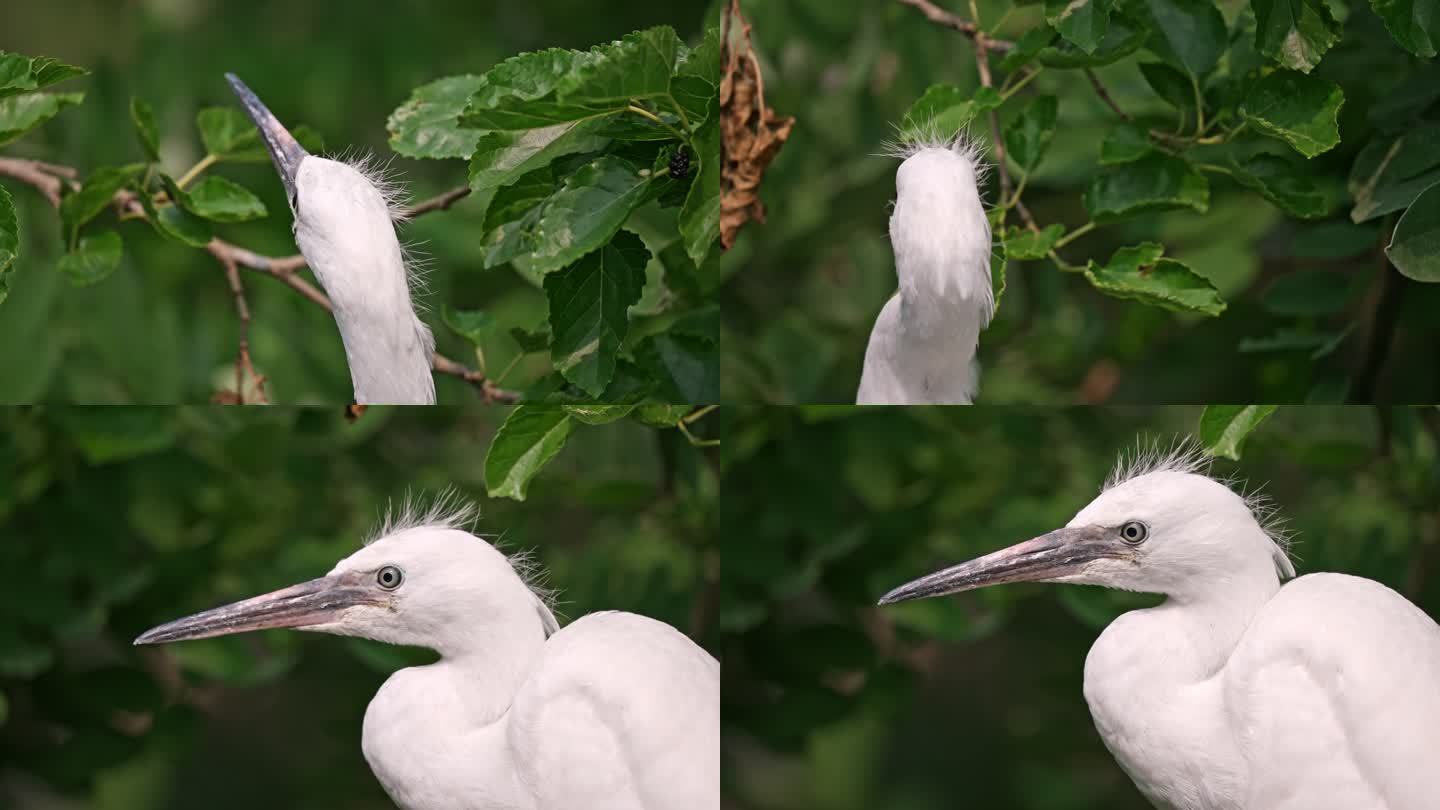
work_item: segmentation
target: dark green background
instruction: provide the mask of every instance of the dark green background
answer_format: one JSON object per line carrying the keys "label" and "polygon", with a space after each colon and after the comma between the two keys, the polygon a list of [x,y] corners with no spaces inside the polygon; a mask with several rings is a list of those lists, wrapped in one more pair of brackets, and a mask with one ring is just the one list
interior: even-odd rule
{"label": "dark green background", "polygon": [[[330,152],[358,149],[389,159],[385,119],[418,85],[449,74],[478,73],[516,53],[550,47],[588,48],[641,28],[670,23],[687,42],[699,34],[705,0],[537,0],[533,2],[304,2],[50,0],[6,3],[0,14],[0,49],[36,56],[48,55],[93,71],[54,90],[87,92],[86,100],[4,150],[5,156],[37,158],[77,166],[82,172],[141,159],[128,113],[132,95],[152,103],[159,123],[163,165],[177,177],[203,155],[193,118],[200,107],[236,103],[221,74],[229,70],[241,76],[286,124],[307,123],[320,131]],[[145,222],[122,223],[126,257],[120,270],[99,286],[73,290],[53,268],[60,254],[59,218],[33,188],[4,180],[17,204],[23,240],[10,295],[0,312],[0,402],[205,402],[220,385],[232,385],[238,319],[222,270],[210,254],[161,240]],[[432,258],[423,319],[431,325],[442,353],[475,367],[475,351],[439,320],[442,301],[454,309],[485,309],[501,327],[485,348],[490,371],[503,370],[516,352],[509,327],[535,328],[546,313],[545,295],[508,268],[483,271],[479,247],[479,214],[463,201],[450,211],[424,216],[402,230],[401,238]],[[339,334],[330,316],[274,280],[243,270],[252,312],[251,353],[274,401],[293,404],[348,402],[352,396]],[[212,170],[254,189],[271,213],[263,221],[218,227],[218,235],[267,255],[295,254],[290,213],[274,170],[268,163],[224,165]],[[392,165],[416,201],[465,182],[465,162],[395,159]],[[543,353],[528,357],[506,382],[521,389],[550,368]],[[440,402],[472,402],[474,390],[451,377],[436,375]]]}
{"label": "dark green background", "polygon": [[371,408],[357,424],[348,424],[337,409],[68,408],[0,410],[0,601],[0,807],[117,810],[392,807],[362,759],[360,744],[364,708],[389,671],[434,655],[360,640],[282,630],[144,649],[130,646],[135,635],[164,621],[323,574],[358,548],[392,499],[454,487],[482,507],[478,531],[500,535],[509,549],[534,549],[559,594],[562,623],[599,609],[623,609],[661,618],[713,647],[714,589],[700,587],[703,554],[713,579],[719,487],[713,458],[691,447],[677,430],[655,430],[628,421],[576,428],[564,450],[531,483],[525,503],[484,497],[482,462],[505,408],[468,408]]}
{"label": "dark green background", "polygon": [[[1123,610],[1155,603],[1158,598],[1080,586],[1014,585],[877,609],[876,598],[910,579],[1062,526],[1095,495],[1117,456],[1144,435],[1166,441],[1195,432],[1199,408],[1136,409],[944,408],[854,409],[747,408],[732,417],[724,453],[722,653],[723,657],[724,789],[730,810],[949,810],[958,806],[1037,810],[1141,809],[1149,806],[1103,748],[1081,693],[1086,652],[1104,625]],[[1440,409],[1282,408],[1250,436],[1240,463],[1217,461],[1214,472],[1264,486],[1297,537],[1293,550],[1299,572],[1338,571],[1374,578],[1409,596],[1432,616],[1440,616]]]}
{"label": "dark green background", "polygon": [[[1099,294],[1080,274],[1059,273],[1047,260],[1012,264],[996,319],[980,337],[981,404],[1157,403],[1345,401],[1347,384],[1363,358],[1368,321],[1377,296],[1379,220],[1352,227],[1344,180],[1357,153],[1376,130],[1370,109],[1397,96],[1396,86],[1408,77],[1440,82],[1436,61],[1415,59],[1396,45],[1366,2],[1337,2],[1345,33],[1314,73],[1343,87],[1339,147],[1301,164],[1338,203],[1332,218],[1308,222],[1289,218],[1257,195],[1220,175],[1210,174],[1210,210],[1143,215],[1085,236],[1061,251],[1070,263],[1103,262],[1119,247],[1155,240],[1214,284],[1230,306],[1218,319],[1179,314]],[[767,225],[748,224],[727,258],[730,278],[722,292],[724,339],[723,393],[726,401],[788,403],[853,402],[870,327],[896,285],[887,227],[898,161],[878,155],[911,104],[933,83],[955,84],[966,96],[979,88],[972,42],[894,0],[852,3],[829,0],[768,0],[746,4],[765,77],[765,97],[778,114],[797,117],[792,136],[766,174],[760,193],[767,207]],[[1060,221],[1073,230],[1088,219],[1081,197],[1091,177],[1110,168],[1096,165],[1103,137],[1118,119],[1098,99],[1082,71],[1048,68],[999,111],[1002,127],[1031,97],[1049,93],[1060,100],[1055,138],[1023,197],[1041,225]],[[1371,402],[1428,403],[1440,400],[1440,372],[1432,352],[1440,336],[1440,287],[1398,279],[1404,287],[1389,363]],[[1121,107],[1135,116],[1175,114],[1143,80],[1138,64],[1158,59],[1144,50],[1096,71]],[[1238,345],[1288,328],[1332,336],[1352,327],[1334,353],[1315,361],[1308,350],[1242,354]],[[1045,23],[1043,4],[981,0],[981,23],[1011,41]],[[1302,270],[1331,274],[1302,280],[1287,293],[1275,283]],[[1279,140],[1256,137],[1254,143],[1298,160]],[[937,5],[969,19],[964,0],[948,0]],[[1228,23],[1251,4],[1222,3]],[[970,129],[989,148],[989,129],[979,120]],[[994,173],[983,195],[992,202],[999,196]],[[991,57],[997,85],[1007,75]],[[1230,53],[1246,51],[1249,40],[1241,37]]]}

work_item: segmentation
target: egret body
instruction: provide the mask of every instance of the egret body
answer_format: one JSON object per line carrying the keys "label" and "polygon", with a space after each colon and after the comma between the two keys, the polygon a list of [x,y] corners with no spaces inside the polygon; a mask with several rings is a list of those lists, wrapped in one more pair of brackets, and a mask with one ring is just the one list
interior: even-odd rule
{"label": "egret body", "polygon": [[244,83],[232,74],[225,75],[258,129],[284,185],[294,219],[294,232],[298,247],[330,299],[346,353],[357,404],[434,404],[435,394],[431,369],[435,341],[429,329],[416,315],[411,299],[411,278],[393,224],[400,216],[387,183],[358,166],[309,154]]}
{"label": "egret body", "polygon": [[880,604],[953,593],[1005,582],[1032,581],[1088,584],[1165,595],[1162,605],[1124,614],[1105,629],[1085,660],[1084,693],[1103,743],[1155,807],[1171,810],[1426,810],[1440,801],[1440,626],[1403,597],[1375,581],[1335,573],[1310,574],[1281,585],[1295,570],[1267,524],[1263,507],[1204,474],[1195,453],[1152,457],[1118,475],[1066,527],[906,584],[886,595]]}
{"label": "egret body", "polygon": [[465,515],[432,513],[401,518],[324,577],[161,625],[138,637],[136,644],[161,643],[270,628],[287,627],[428,648],[441,654],[438,663],[399,670],[386,681],[365,712],[362,748],[371,769],[402,810],[719,810],[719,669],[717,661],[669,625],[623,611],[588,614],[561,630],[545,598],[528,583],[526,569],[465,529]]}
{"label": "egret body", "polygon": [[932,138],[925,144],[899,146],[895,154],[904,158],[896,174],[897,196],[889,226],[899,288],[880,311],[869,338],[857,399],[858,404],[969,404],[978,390],[979,371],[975,358],[979,332],[988,326],[995,309],[990,270],[991,232],[977,184],[985,172],[977,146],[961,137],[945,141]]}

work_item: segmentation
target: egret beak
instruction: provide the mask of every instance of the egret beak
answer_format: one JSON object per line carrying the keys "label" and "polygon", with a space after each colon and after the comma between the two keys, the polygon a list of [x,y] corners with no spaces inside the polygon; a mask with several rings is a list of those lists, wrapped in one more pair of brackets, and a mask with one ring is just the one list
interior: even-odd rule
{"label": "egret beak", "polygon": [[1088,564],[1101,559],[1130,559],[1132,553],[1110,528],[1096,526],[1062,528],[970,561],[930,574],[894,589],[878,600],[881,606],[912,599],[946,595],[1004,583],[1032,581],[1055,581],[1081,572]]}
{"label": "egret beak", "polygon": [[135,639],[134,645],[152,644],[204,638],[272,628],[303,628],[335,622],[347,609],[362,605],[387,606],[386,596],[363,585],[354,575],[323,577],[189,616],[152,628]]}
{"label": "egret beak", "polygon": [[302,160],[309,154],[249,88],[234,74],[226,72],[225,76],[261,135],[276,167],[287,193],[287,199],[294,200],[296,179]]}

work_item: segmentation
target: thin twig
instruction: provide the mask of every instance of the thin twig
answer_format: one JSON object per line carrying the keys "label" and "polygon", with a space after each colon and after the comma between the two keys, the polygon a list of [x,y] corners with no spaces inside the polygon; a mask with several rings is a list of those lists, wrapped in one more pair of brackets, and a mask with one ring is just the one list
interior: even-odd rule
{"label": "thin twig", "polygon": [[254,381],[257,397],[254,404],[269,404],[263,388],[266,379],[257,373],[250,361],[248,335],[251,318],[247,301],[236,263],[228,254],[214,253],[222,264],[234,299],[239,323],[238,349],[235,365],[235,404],[245,404],[245,384],[247,372]]}
{"label": "thin twig", "polygon": [[[973,39],[984,35],[976,22],[967,20],[943,9],[928,0],[897,0],[902,4],[919,10],[931,22],[960,32]],[[986,37],[988,50],[1005,52],[1014,47],[1012,42]]]}
{"label": "thin twig", "polygon": [[1364,404],[1373,402],[1378,380],[1387,358],[1397,324],[1403,289],[1406,279],[1390,265],[1384,249],[1389,240],[1393,218],[1386,219],[1386,226],[1382,227],[1376,250],[1378,265],[1380,291],[1371,322],[1368,344],[1362,366],[1357,373],[1348,397],[1351,404]]}
{"label": "thin twig", "polygon": [[[307,265],[303,256],[269,257],[217,238],[207,244],[206,249],[228,270],[227,262],[274,277],[320,307],[333,313],[333,307],[326,295],[296,273]],[[79,186],[73,179],[79,175],[73,168],[24,159],[0,158],[0,176],[8,176],[26,183],[37,189],[58,209],[66,182],[72,189]],[[432,359],[432,370],[462,379],[477,388],[485,402],[506,403],[518,401],[521,394],[496,386],[482,373],[454,361],[437,352]],[[418,204],[407,211],[408,217],[448,208],[469,193],[468,187],[459,187]],[[114,197],[113,205],[126,218],[148,219],[140,202],[133,192],[121,189]]]}
{"label": "thin twig", "polygon": [[1101,101],[1105,103],[1118,117],[1127,122],[1132,120],[1131,116],[1120,108],[1108,91],[1101,82],[1098,76],[1092,68],[1085,68],[1084,72]]}

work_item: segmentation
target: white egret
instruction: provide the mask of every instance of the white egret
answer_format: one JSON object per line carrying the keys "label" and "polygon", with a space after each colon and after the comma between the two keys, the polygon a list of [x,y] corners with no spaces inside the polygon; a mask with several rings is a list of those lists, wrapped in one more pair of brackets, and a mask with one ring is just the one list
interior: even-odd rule
{"label": "white egret", "polygon": [[1395,591],[1371,580],[1335,573],[1308,574],[1281,586],[1295,572],[1265,506],[1205,474],[1203,460],[1192,450],[1149,455],[1112,476],[1102,493],[1063,528],[911,582],[883,596],[880,604],[947,594],[1008,582],[1033,581],[1088,584],[1165,595],[1161,606],[1126,613],[1109,625],[1088,652],[1083,690],[1101,739],[1152,804],[1168,810],[1432,810],[1440,805],[1440,626]]}
{"label": "white egret", "polygon": [[385,682],[365,712],[362,751],[376,776],[399,808],[412,810],[719,810],[719,667],[716,660],[671,626],[643,616],[618,611],[589,614],[560,629],[543,593],[532,586],[533,568],[523,559],[509,558],[465,529],[472,513],[435,508],[423,515],[412,509],[383,528],[380,537],[339,563],[324,577],[164,624],[140,635],[135,644],[155,644],[270,628],[294,628],[429,648],[441,654],[438,663],[399,670]]}
{"label": "white egret", "polygon": [[414,276],[409,271],[392,223],[402,218],[395,188],[363,161],[348,163],[309,154],[243,82],[228,72],[225,76],[258,129],[284,185],[294,218],[294,233],[298,247],[331,300],[351,373],[356,404],[434,404],[435,394],[431,368],[435,342],[429,329],[417,316],[410,297]]}
{"label": "white egret", "polygon": [[889,226],[899,288],[883,307],[870,334],[857,396],[857,404],[969,404],[979,389],[979,370],[975,358],[979,332],[989,324],[995,308],[990,271],[991,230],[978,189],[986,170],[978,145],[961,134],[945,140],[932,133],[897,144],[889,153],[904,159],[896,173],[897,196]]}

